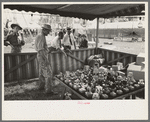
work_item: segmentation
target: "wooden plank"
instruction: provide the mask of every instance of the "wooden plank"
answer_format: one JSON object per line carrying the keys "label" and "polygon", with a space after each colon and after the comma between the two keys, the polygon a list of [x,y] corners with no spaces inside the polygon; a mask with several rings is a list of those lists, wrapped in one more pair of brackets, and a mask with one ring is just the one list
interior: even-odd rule
{"label": "wooden plank", "polygon": [[24,79],[19,81],[15,81],[6,83],[4,83],[4,86],[7,86],[5,87],[9,86],[13,86],[14,85],[28,83],[33,82],[37,81],[35,82],[39,81],[39,78],[35,78],[31,79]]}
{"label": "wooden plank", "polygon": [[[6,64],[3,65],[6,66],[8,71],[10,68],[12,68],[12,59],[11,56],[8,56],[6,57]],[[6,76],[6,79],[5,79],[6,81],[12,81],[13,80],[13,73],[11,73],[9,75]],[[6,64],[8,64],[6,65]]]}
{"label": "wooden plank", "polygon": [[[36,55],[38,53],[36,52],[30,52],[24,53],[20,52],[22,53],[17,53],[17,55]],[[9,56],[7,55],[11,56],[9,55],[13,56],[16,56],[16,53],[4,53],[4,56]]]}
{"label": "wooden plank", "polygon": [[66,57],[68,58],[68,62],[67,63],[69,67],[68,68],[69,71],[72,71],[72,65],[73,65],[71,61],[72,58],[70,57]]}
{"label": "wooden plank", "polygon": [[[12,68],[16,66],[17,65],[16,61],[17,63],[16,58],[17,55],[15,56],[10,57],[12,58],[11,64],[12,62]],[[16,70],[12,72],[13,76],[12,82],[14,80],[17,80],[17,70]],[[18,68],[17,67],[17,69],[18,69]]]}
{"label": "wooden plank", "polygon": [[[73,60],[73,67],[74,65],[73,69],[74,71],[77,70],[77,62],[74,58]],[[75,55],[75,53],[77,52],[73,52],[74,57]]]}
{"label": "wooden plank", "polygon": [[[26,74],[27,70],[26,72],[27,68],[26,70],[26,65],[22,65],[21,68],[22,66],[22,75],[23,73],[22,77],[23,75],[22,79],[26,79],[27,77],[27,72]],[[25,60],[25,55],[22,55],[22,59],[21,62],[25,61],[26,59]]]}
{"label": "wooden plank", "polygon": [[67,63],[67,59],[63,54],[62,60],[63,58],[62,63],[63,69],[63,73],[67,72],[66,71],[67,66],[65,65],[67,65],[66,61]]}
{"label": "wooden plank", "polygon": [[59,56],[62,55],[58,53],[55,55],[56,61],[55,59],[56,64],[56,68],[57,68],[56,74],[60,72],[61,70],[61,62],[59,62],[63,59]]}
{"label": "wooden plank", "polygon": [[23,65],[34,59],[35,59],[36,55],[35,55],[30,58],[26,60],[18,65],[17,65],[9,70],[5,72],[5,76],[6,75],[18,68]]}
{"label": "wooden plank", "polygon": [[[76,60],[74,58],[70,58],[71,67],[71,71],[74,71],[74,65],[73,60]],[[71,54],[74,56],[74,53]]]}
{"label": "wooden plank", "polygon": [[121,57],[120,57],[111,61],[110,61],[106,63],[109,64],[113,62],[117,61],[121,59],[123,59],[131,55],[126,55]]}
{"label": "wooden plank", "polygon": [[136,54],[132,54],[119,51],[112,50],[108,49],[106,49],[99,47],[100,50],[108,51],[121,54],[128,55],[135,57],[138,56]]}
{"label": "wooden plank", "polygon": [[[19,67],[17,70],[17,80],[23,79],[22,78],[22,73],[21,75],[22,71],[21,69],[23,68]],[[21,57],[20,56],[16,56],[16,62],[18,66],[21,62],[21,58],[20,60]]]}
{"label": "wooden plank", "polygon": [[[115,55],[113,51],[112,53],[111,57],[112,55],[111,59],[114,60],[115,59]],[[115,65],[115,62],[112,62],[112,65]]]}
{"label": "wooden plank", "polygon": [[34,65],[35,73],[35,77],[38,77],[39,73],[39,69],[38,65],[39,65],[36,57],[34,60]]}
{"label": "wooden plank", "polygon": [[[80,68],[79,65],[80,65],[78,60],[77,62],[76,60],[76,68],[79,69]],[[75,52],[75,57],[79,57],[79,56],[78,52]]]}
{"label": "wooden plank", "polygon": [[106,62],[110,61],[109,60],[109,51],[106,51]]}
{"label": "wooden plank", "polygon": [[88,52],[84,51],[83,54],[83,58],[84,62],[87,56],[86,55],[86,53]]}
{"label": "wooden plank", "polygon": [[[78,55],[79,59],[82,59],[82,51],[78,52]],[[79,60],[78,63],[79,68],[83,67],[82,66],[82,64]]]}
{"label": "wooden plank", "polygon": [[77,60],[77,61],[81,61],[79,62],[84,63],[84,61],[68,53],[66,53],[67,55]]}
{"label": "wooden plank", "polygon": [[70,90],[81,99],[84,100],[88,100],[86,98],[81,95],[71,88],[64,83],[60,80],[58,78],[54,77],[54,78],[67,88]]}
{"label": "wooden plank", "polygon": [[114,98],[115,99],[122,99],[128,96],[135,94],[144,90],[146,88],[143,88],[139,89],[135,91],[128,93],[118,97]]}
{"label": "wooden plank", "polygon": [[[35,60],[36,58],[34,60],[30,61],[31,71],[31,78],[35,78],[36,76],[36,68],[34,64],[35,64]],[[30,57],[31,57],[31,56],[30,55]]]}

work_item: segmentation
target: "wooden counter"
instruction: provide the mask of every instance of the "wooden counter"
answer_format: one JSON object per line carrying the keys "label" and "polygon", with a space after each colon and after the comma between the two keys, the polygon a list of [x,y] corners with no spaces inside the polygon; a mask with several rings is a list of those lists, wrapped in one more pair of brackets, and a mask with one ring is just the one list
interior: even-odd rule
{"label": "wooden counter", "polygon": [[[126,99],[127,97],[131,97],[131,99],[135,99],[135,94],[141,92],[145,90],[144,86],[143,88],[138,89],[127,93],[113,98],[111,99],[109,98],[108,100],[113,100],[122,99]],[[62,86],[67,87],[65,88],[71,90],[71,92],[72,92],[77,96],[78,96],[79,99],[86,100],[92,100],[85,97],[79,93],[69,86],[62,81],[56,77],[54,77],[55,79],[61,83],[61,85],[64,85]],[[105,99],[101,99],[99,100],[103,100]]]}

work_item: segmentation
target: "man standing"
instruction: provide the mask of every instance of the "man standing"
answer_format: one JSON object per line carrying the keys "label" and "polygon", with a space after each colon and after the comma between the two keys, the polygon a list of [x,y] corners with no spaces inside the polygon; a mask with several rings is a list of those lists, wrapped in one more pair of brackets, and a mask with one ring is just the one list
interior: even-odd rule
{"label": "man standing", "polygon": [[66,53],[61,49],[62,45],[61,47],[62,43],[61,45],[62,42],[61,42],[63,38],[64,35],[62,31],[60,31],[57,36],[53,39],[51,43],[51,48],[50,46],[49,50],[54,51],[58,51],[62,52],[65,56],[66,57],[67,57]]}
{"label": "man standing", "polygon": [[49,48],[50,51],[58,51],[62,52],[65,56],[66,57],[67,57],[66,53],[60,48],[62,47],[61,44],[62,46],[61,41],[62,40],[64,35],[62,31],[60,31],[56,37],[52,40],[51,45]]}
{"label": "man standing", "polygon": [[61,40],[62,40],[64,35],[62,31],[60,31],[56,37],[55,35],[55,37],[51,42],[51,46],[53,49],[55,51],[60,48],[61,48]]}
{"label": "man standing", "polygon": [[68,50],[67,49],[71,50],[71,46],[74,45],[74,37],[72,33],[71,35],[71,28],[69,27],[67,27],[67,32],[64,36],[63,40],[62,41],[62,45],[64,46],[64,50]]}
{"label": "man standing", "polygon": [[41,90],[45,89],[45,93],[58,94],[52,90],[53,84],[54,84],[52,80],[53,76],[53,72],[48,59],[48,55],[50,52],[47,46],[45,35],[46,37],[51,31],[51,26],[48,24],[44,24],[42,27],[42,32],[38,35],[37,36],[35,40],[35,49],[37,52],[37,58],[39,65],[39,88],[37,89]]}
{"label": "man standing", "polygon": [[11,27],[12,29],[9,33],[5,38],[4,41],[4,45],[6,46],[10,45],[11,47],[11,53],[20,53],[22,49],[21,47],[25,44],[24,37],[23,39],[23,35],[21,32],[21,41],[18,37],[19,35],[18,31],[21,30],[22,30],[22,29],[19,24],[11,24]]}
{"label": "man standing", "polygon": [[88,48],[88,42],[86,38],[86,36],[87,35],[83,34],[81,36],[81,42],[79,44],[79,48]]}

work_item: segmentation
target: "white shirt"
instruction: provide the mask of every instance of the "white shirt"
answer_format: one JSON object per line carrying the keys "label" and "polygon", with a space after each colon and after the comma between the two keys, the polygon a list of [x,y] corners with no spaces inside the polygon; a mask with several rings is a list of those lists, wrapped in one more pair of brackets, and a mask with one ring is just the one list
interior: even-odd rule
{"label": "white shirt", "polygon": [[[64,44],[66,46],[71,46],[69,36],[67,32],[64,36],[63,41],[62,39],[62,44]],[[74,41],[75,41],[74,37],[72,33],[70,33],[70,37],[71,39],[72,45],[74,45]]]}
{"label": "white shirt", "polygon": [[44,50],[49,51],[49,49],[48,49],[45,36],[44,36],[42,33],[38,35],[35,39],[35,50],[37,51]]}
{"label": "white shirt", "polygon": [[57,49],[60,48],[60,41],[61,41],[57,35],[52,41],[51,44],[51,46]]}

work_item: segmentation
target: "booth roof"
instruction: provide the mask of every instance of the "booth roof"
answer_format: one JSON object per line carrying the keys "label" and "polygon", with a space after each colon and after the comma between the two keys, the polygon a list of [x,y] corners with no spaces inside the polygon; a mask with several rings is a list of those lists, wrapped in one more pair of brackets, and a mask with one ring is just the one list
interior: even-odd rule
{"label": "booth roof", "polygon": [[60,16],[71,17],[75,17],[85,19],[92,20],[98,17],[103,18],[109,18],[119,16],[126,16],[139,15],[143,15],[145,14],[141,12],[144,10],[145,10],[145,4],[29,4],[31,5],[27,4],[4,4],[4,8],[8,8],[12,10],[15,9],[19,10],[19,11],[23,10],[27,12],[31,11],[32,12],[46,13],[53,14],[59,14]]}

